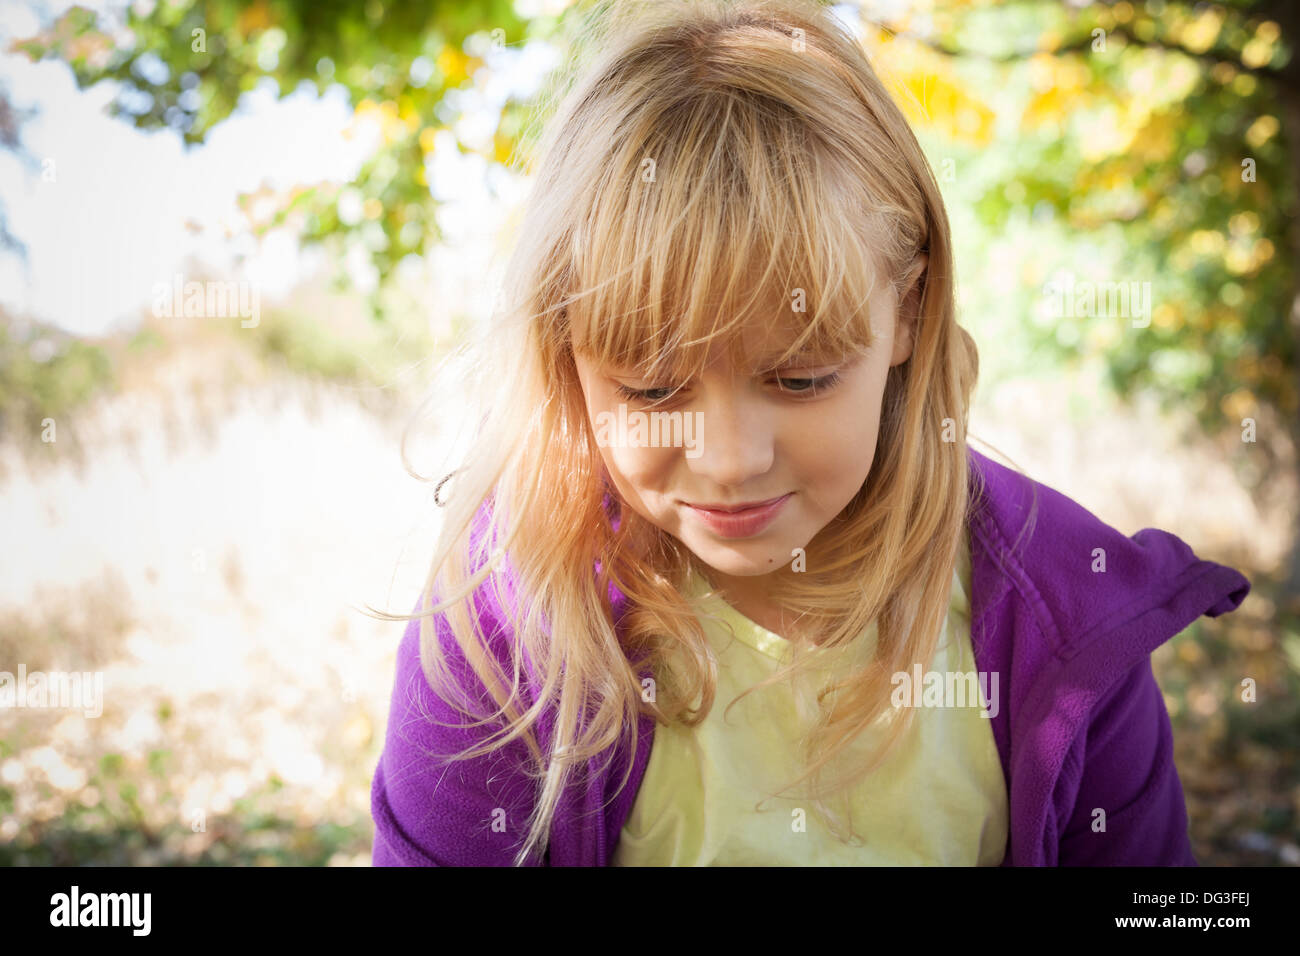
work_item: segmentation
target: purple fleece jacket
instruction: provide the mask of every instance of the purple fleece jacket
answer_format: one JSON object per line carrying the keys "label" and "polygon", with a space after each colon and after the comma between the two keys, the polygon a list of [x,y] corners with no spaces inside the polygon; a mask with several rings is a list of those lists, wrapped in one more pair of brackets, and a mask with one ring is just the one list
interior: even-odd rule
{"label": "purple fleece jacket", "polygon": [[[972,643],[978,671],[998,672],[1002,701],[991,723],[1009,794],[1009,837],[1003,865],[1196,865],[1189,843],[1184,795],[1173,760],[1171,723],[1151,668],[1150,652],[1203,615],[1218,616],[1238,608],[1251,586],[1237,570],[1198,558],[1184,542],[1168,532],[1147,528],[1128,538],[1065,496],[971,450],[971,474],[983,476],[984,492],[974,503],[970,522]],[[468,722],[434,694],[420,668],[418,619],[411,621],[400,644],[385,746],[372,781],[373,865],[509,865],[525,836],[524,827],[534,796],[528,779],[518,769],[527,750],[519,739],[483,759],[445,763],[433,755],[454,753],[485,737],[482,731],[446,729],[424,718],[427,713],[444,722]],[[643,778],[654,738],[654,720],[640,717],[639,743],[627,786],[616,795],[631,754],[625,743],[587,762],[561,798],[544,857],[528,865],[608,865]],[[507,661],[509,636],[501,610],[481,587],[473,599],[494,654]],[[439,615],[436,630],[462,687],[472,686],[479,699],[490,702]],[[555,723],[549,708],[537,725],[544,748]],[[610,588],[616,627],[627,598]],[[538,686],[530,668],[525,700],[531,705]],[[1105,571],[1093,571],[1097,548],[1104,549]],[[1032,527],[1025,527],[1034,496],[1038,511]]]}

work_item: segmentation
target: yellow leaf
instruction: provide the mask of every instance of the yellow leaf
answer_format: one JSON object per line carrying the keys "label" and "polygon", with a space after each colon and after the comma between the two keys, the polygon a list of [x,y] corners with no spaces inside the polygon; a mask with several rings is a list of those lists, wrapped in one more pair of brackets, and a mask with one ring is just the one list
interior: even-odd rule
{"label": "yellow leaf", "polygon": [[1265,143],[1277,133],[1280,127],[1276,117],[1266,114],[1258,118],[1246,131],[1245,138],[1250,146],[1257,148]]}
{"label": "yellow leaf", "polygon": [[236,28],[239,33],[246,37],[254,33],[259,32],[273,25],[274,21],[269,7],[266,0],[256,0],[256,2],[248,6],[239,13],[236,23]]}
{"label": "yellow leaf", "polygon": [[1174,131],[1169,117],[1164,115],[1152,115],[1134,138],[1130,151],[1132,157],[1147,163],[1158,162],[1168,159],[1173,153],[1176,145]]}
{"label": "yellow leaf", "polygon": [[911,123],[930,126],[945,132],[950,138],[985,145],[991,141],[995,115],[984,103],[969,95],[960,87],[943,75],[921,70],[903,72],[901,79],[904,95],[898,97],[900,107]]}
{"label": "yellow leaf", "polygon": [[1236,421],[1248,416],[1255,406],[1255,398],[1248,389],[1239,389],[1225,396],[1221,401],[1221,407],[1228,419]]}
{"label": "yellow leaf", "polygon": [[498,134],[494,136],[493,151],[493,157],[496,162],[503,165],[507,164],[510,160],[513,150],[513,145],[507,137]]}
{"label": "yellow leaf", "polygon": [[448,46],[443,48],[437,59],[437,66],[444,77],[448,86],[457,86],[468,78],[468,57],[456,48]]}
{"label": "yellow leaf", "polygon": [[1194,53],[1203,53],[1210,49],[1219,35],[1224,19],[1224,14],[1222,10],[1211,7],[1204,11],[1176,32],[1185,48]]}
{"label": "yellow leaf", "polygon": [[1274,51],[1274,44],[1260,39],[1256,37],[1247,42],[1242,49],[1241,54],[1242,63],[1247,67],[1257,69],[1267,66],[1272,59]]}
{"label": "yellow leaf", "polygon": [[1174,331],[1181,325],[1182,313],[1169,303],[1162,303],[1153,310],[1151,318],[1152,325],[1157,329],[1167,331]]}
{"label": "yellow leaf", "polygon": [[1058,121],[1068,113],[1066,99],[1058,88],[1052,88],[1034,96],[1027,106],[1021,118],[1022,132],[1048,123]]}

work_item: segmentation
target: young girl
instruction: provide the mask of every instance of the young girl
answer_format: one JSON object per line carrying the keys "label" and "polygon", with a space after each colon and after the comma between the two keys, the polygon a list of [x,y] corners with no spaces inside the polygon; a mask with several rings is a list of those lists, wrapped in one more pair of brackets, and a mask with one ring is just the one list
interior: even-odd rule
{"label": "young girl", "polygon": [[1151,670],[1150,652],[1197,618],[1234,610],[1250,588],[1237,571],[1199,558],[1174,535],[1148,528],[1129,539],[1060,494],[967,448],[965,430],[978,359],[972,338],[956,323],[949,226],[934,175],[912,133],[851,35],[817,2],[621,4],[600,9],[544,139],[508,276],[508,304],[473,357],[482,404],[463,414],[482,429],[454,475],[436,490],[446,516],[428,584],[400,646],[387,738],[372,786],[376,865],[1194,864],[1166,709]]}

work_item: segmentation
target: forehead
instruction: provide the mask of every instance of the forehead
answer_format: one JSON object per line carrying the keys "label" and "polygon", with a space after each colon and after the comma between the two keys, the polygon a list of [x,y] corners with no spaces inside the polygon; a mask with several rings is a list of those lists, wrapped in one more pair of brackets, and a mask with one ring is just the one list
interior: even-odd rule
{"label": "forehead", "polygon": [[779,316],[751,318],[707,342],[695,343],[674,353],[639,358],[602,356],[578,348],[577,355],[594,364],[623,370],[648,372],[654,368],[679,370],[683,361],[690,362],[687,353],[694,357],[694,365],[749,370],[756,373],[770,370],[780,364],[817,359],[833,358],[832,352],[810,340],[800,343],[800,336],[808,332],[806,327]]}
{"label": "forehead", "polygon": [[872,269],[854,269],[846,276],[821,276],[810,261],[806,267],[756,253],[731,257],[728,268],[710,275],[660,273],[644,283],[625,279],[593,289],[593,294],[576,298],[565,311],[562,331],[574,355],[597,367],[629,372],[645,378],[687,380],[714,366],[754,375],[789,367],[833,364],[870,347],[876,337],[867,313],[876,311],[880,290]]}

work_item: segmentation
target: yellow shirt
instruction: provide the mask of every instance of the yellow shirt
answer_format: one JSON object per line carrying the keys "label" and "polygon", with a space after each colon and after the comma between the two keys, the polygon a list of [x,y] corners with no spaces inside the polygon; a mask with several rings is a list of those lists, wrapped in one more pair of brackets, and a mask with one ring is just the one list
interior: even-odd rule
{"label": "yellow shirt", "polygon": [[[998,865],[1003,859],[1009,826],[1006,784],[986,710],[992,682],[980,681],[980,706],[919,706],[908,733],[884,762],[831,805],[850,817],[863,846],[841,842],[803,793],[808,782],[778,798],[769,795],[801,774],[794,729],[806,727],[814,689],[836,668],[864,661],[874,645],[875,625],[836,654],[819,649],[818,670],[792,688],[789,678],[754,692],[723,714],[731,700],[788,661],[791,642],[747,619],[718,597],[704,597],[708,584],[693,576],[686,587],[718,659],[718,690],[711,713],[694,729],[657,725],[645,775],[611,861],[615,866],[786,865]],[[969,619],[969,547],[964,543],[958,554],[945,635],[928,670],[966,674],[975,670]],[[880,720],[857,738],[842,760],[879,740]]]}

